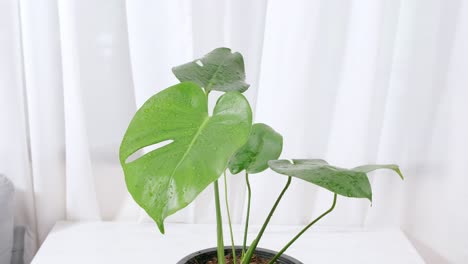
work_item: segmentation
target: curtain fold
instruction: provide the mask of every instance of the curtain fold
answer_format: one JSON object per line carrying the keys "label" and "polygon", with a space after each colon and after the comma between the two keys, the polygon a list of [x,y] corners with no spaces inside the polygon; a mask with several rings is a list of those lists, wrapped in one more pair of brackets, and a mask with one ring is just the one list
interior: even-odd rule
{"label": "curtain fold", "polygon": [[33,188],[28,190],[29,194],[34,195],[35,201],[34,205],[37,224],[37,234],[40,241],[44,239],[52,226],[57,220],[65,218],[65,186],[63,150],[65,145],[64,138],[63,95],[60,56],[59,26],[57,12],[57,7],[53,5],[54,1],[48,1],[46,5],[34,1],[24,1],[19,3],[19,9],[23,65],[24,91],[24,99],[27,103],[25,121],[29,129],[29,137],[33,183]]}
{"label": "curtain fold", "polygon": [[[406,178],[404,182],[388,172],[376,172],[370,177],[374,192],[372,208],[367,200],[339,198],[336,211],[319,223],[324,225],[373,227],[400,226],[429,263],[463,263],[467,261],[468,214],[461,209],[468,202],[465,151],[468,147],[468,123],[466,118],[468,43],[468,3],[458,0],[366,1],[320,0],[268,0],[251,1],[247,0],[103,1],[10,0],[0,2],[0,173],[12,179],[16,187],[16,223],[28,226],[28,262],[57,220],[152,221],[135,203],[127,192],[118,157],[120,140],[135,111],[148,97],[177,82],[171,71],[171,67],[199,57],[217,47],[225,46],[244,54],[247,78],[251,86],[245,94],[253,106],[254,122],[268,123],[284,136],[283,158],[324,158],[341,167],[351,167],[366,163],[399,163]],[[305,224],[330,206],[332,195],[323,189],[294,180],[272,220],[274,224]],[[261,224],[286,181],[286,177],[267,171],[251,177],[253,193],[251,224]],[[210,186],[191,205],[169,218],[169,222],[210,223],[215,222],[213,194]],[[245,185],[243,175],[228,175],[229,198],[233,223],[242,223],[245,216]],[[215,92],[209,97],[213,103],[220,94]]]}
{"label": "curtain fold", "polygon": [[35,204],[34,179],[32,174],[31,157],[27,104],[25,87],[23,53],[20,11],[18,3],[14,1],[1,1],[0,6],[0,102],[0,160],[0,172],[10,178],[15,185],[15,224],[27,226],[26,239],[25,262],[30,261],[37,248],[38,240],[38,228]]}

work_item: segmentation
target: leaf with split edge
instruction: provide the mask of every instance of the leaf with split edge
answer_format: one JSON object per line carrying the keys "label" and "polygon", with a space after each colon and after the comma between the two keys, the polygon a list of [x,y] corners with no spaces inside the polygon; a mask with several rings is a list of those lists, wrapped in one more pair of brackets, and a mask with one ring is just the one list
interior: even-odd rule
{"label": "leaf with split edge", "polygon": [[244,61],[242,56],[239,52],[231,53],[230,48],[217,48],[204,56],[204,57],[182,65],[178,66],[172,68],[172,71],[180,82],[189,81],[193,82],[204,88],[208,93],[212,90],[223,91],[223,92],[234,91],[243,92],[247,90],[250,84],[245,83],[245,76]]}
{"label": "leaf with split edge", "polygon": [[268,161],[277,159],[280,155],[282,151],[283,139],[281,135],[266,124],[258,123],[252,126],[251,134],[245,145],[242,146],[231,158],[228,166],[231,173],[236,174],[244,170],[250,174],[258,173],[263,171],[268,168]]}
{"label": "leaf with split edge", "polygon": [[[120,147],[120,161],[122,165],[128,190],[137,203],[154,219],[162,233],[164,233],[164,219],[168,216],[183,208],[193,201],[198,194],[221,175],[233,153],[246,142],[250,133],[252,118],[251,110],[248,102],[243,95],[237,92],[227,92],[219,98],[213,112],[213,116],[208,115],[207,98],[200,86],[193,83],[180,83],[158,93],[147,100],[134,116],[126,132]],[[172,142],[154,150],[133,161],[126,161],[132,154],[145,147],[171,140]]]}
{"label": "leaf with split edge", "polygon": [[368,172],[378,169],[390,169],[395,171],[402,177],[397,165],[366,165],[357,167],[353,169],[345,169],[329,165],[325,160],[293,160],[293,163],[287,160],[277,160],[268,162],[269,163],[270,168],[278,173],[298,178],[312,183],[336,193],[347,197],[366,198],[372,201],[372,190],[367,175]]}

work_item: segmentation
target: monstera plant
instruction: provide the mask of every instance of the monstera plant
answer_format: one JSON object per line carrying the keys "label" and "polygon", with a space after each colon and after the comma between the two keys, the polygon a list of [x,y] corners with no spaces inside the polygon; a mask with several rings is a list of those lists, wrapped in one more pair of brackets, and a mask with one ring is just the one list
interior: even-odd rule
{"label": "monstera plant", "polygon": [[[180,83],[165,89],[148,99],[136,113],[130,123],[120,146],[120,160],[125,176],[126,185],[133,198],[148,214],[156,223],[161,233],[164,233],[164,219],[187,206],[209,185],[213,185],[217,227],[217,248],[192,255],[178,263],[226,263],[226,256],[231,263],[248,264],[255,260],[258,263],[301,263],[283,254],[304,232],[319,220],[334,209],[338,195],[348,197],[372,199],[372,192],[367,173],[379,169],[390,169],[403,177],[397,165],[368,165],[345,169],[329,165],[326,161],[318,159],[308,159],[278,160],[283,148],[283,137],[268,125],[261,123],[252,124],[252,112],[248,100],[241,94],[250,87],[245,81],[244,61],[242,55],[227,48],[218,48],[199,59],[173,68],[172,71]],[[334,197],[331,208],[310,223],[278,252],[259,249],[257,246],[267,226],[281,199],[291,183],[292,178],[300,178],[302,182],[315,184],[332,192]],[[241,247],[235,246],[230,218],[229,205],[225,198],[232,250],[224,250],[221,209],[218,180],[224,174],[224,185],[226,198],[228,189],[226,178],[227,168],[233,175],[244,171],[248,198],[243,243]],[[249,182],[249,175],[259,173],[269,168],[288,177],[286,184],[280,193],[256,238],[247,246],[247,235],[250,212],[251,190]],[[222,93],[217,100],[211,115],[208,106],[209,93],[214,90]],[[153,150],[146,150],[149,146]]]}

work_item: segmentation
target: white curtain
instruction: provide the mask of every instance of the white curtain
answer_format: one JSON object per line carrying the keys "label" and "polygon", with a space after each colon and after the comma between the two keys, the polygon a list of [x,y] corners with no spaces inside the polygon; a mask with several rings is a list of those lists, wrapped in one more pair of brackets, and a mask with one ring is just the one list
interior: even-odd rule
{"label": "white curtain", "polygon": [[[320,224],[339,226],[400,226],[428,263],[464,263],[468,261],[467,161],[468,137],[468,2],[459,0],[421,0],[399,1],[371,0],[270,0],[227,0],[115,1],[0,0],[0,172],[13,180],[16,187],[16,223],[28,226],[29,260],[57,220],[89,220],[150,221],[127,193],[118,158],[118,147],[127,125],[136,109],[151,95],[178,81],[171,74],[170,68],[198,57],[220,46],[227,46],[244,54],[248,81],[252,86],[246,93],[254,109],[255,121],[270,124],[284,136],[283,158],[323,158],[341,167],[351,167],[365,163],[398,163],[406,177],[404,182],[391,173],[378,172],[371,175],[374,197],[372,208],[366,200],[339,198],[336,210]],[[332,194],[295,179],[272,221],[276,224],[305,224],[331,205]],[[252,220],[253,224],[261,224],[287,178],[268,171],[251,177],[253,193]],[[169,221],[193,223],[214,223],[214,204],[210,187],[188,208],[170,217]],[[234,222],[241,223],[245,212],[245,185],[242,175],[229,175],[229,198]]]}

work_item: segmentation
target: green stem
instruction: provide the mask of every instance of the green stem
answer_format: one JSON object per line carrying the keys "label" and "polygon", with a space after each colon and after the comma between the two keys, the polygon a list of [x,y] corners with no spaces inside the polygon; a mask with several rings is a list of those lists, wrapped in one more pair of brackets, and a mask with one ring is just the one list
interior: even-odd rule
{"label": "green stem", "polygon": [[216,210],[217,235],[217,249],[218,263],[220,264],[224,264],[225,262],[224,249],[223,230],[222,223],[222,219],[220,207],[219,188],[217,179],[214,183],[215,204]]}
{"label": "green stem", "polygon": [[250,213],[251,195],[251,188],[249,180],[249,176],[247,172],[247,170],[245,173],[245,177],[247,188],[248,197],[247,202],[247,210],[246,217],[244,234],[243,247],[243,254],[245,253],[246,249],[246,245],[248,230],[249,221]]}
{"label": "green stem", "polygon": [[229,228],[230,232],[230,236],[232,248],[233,263],[236,264],[237,264],[237,259],[235,249],[234,237],[233,234],[231,221],[230,212],[229,206],[228,199],[227,182],[226,171],[224,171],[224,183],[225,199],[225,203],[227,212]]}
{"label": "green stem", "polygon": [[337,198],[337,194],[335,192],[334,196],[332,206],[325,212],[314,220],[308,225],[304,228],[284,247],[267,263],[269,264],[273,264],[289,247],[305,232],[312,226],[322,218],[331,212],[335,207]]}
{"label": "green stem", "polygon": [[284,194],[288,188],[291,182],[291,176],[288,176],[288,180],[285,186],[276,201],[265,221],[262,227],[257,236],[250,246],[249,247],[245,256],[242,262],[244,264],[249,264],[255,250],[267,226],[272,216]]}

